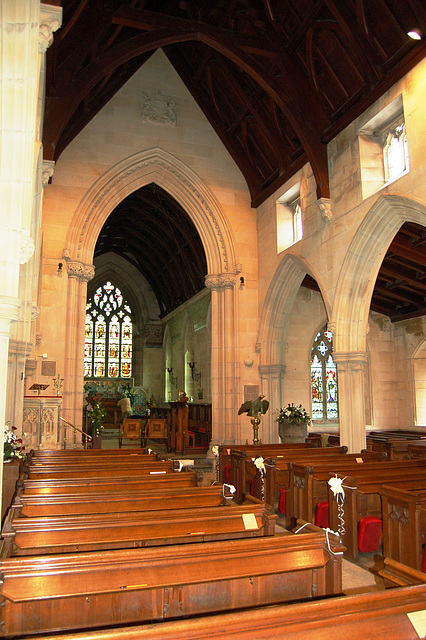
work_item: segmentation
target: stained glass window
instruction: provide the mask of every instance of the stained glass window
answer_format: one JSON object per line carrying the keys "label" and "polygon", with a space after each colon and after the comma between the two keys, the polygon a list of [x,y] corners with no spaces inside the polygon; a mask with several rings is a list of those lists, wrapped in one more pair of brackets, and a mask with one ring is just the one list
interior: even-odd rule
{"label": "stained glass window", "polygon": [[132,374],[132,336],[133,330],[131,309],[121,292],[112,282],[108,281],[97,289],[92,299],[87,302],[86,310],[84,357],[84,376],[92,378],[130,378]]}
{"label": "stained glass window", "polygon": [[337,375],[337,369],[332,356],[332,333],[325,328],[316,335],[312,348],[311,357],[311,386],[312,408],[312,420],[338,420]]}

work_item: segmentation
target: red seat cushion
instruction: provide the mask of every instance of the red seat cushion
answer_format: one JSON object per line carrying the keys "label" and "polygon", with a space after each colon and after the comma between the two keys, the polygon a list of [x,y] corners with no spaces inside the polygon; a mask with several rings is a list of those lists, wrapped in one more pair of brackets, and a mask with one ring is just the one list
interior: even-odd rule
{"label": "red seat cushion", "polygon": [[252,477],[249,482],[250,488],[250,495],[253,496],[254,494],[254,480]]}
{"label": "red seat cushion", "polygon": [[318,503],[316,511],[315,521],[315,525],[324,528],[329,528],[329,505],[327,500],[322,502]]}
{"label": "red seat cushion", "polygon": [[358,547],[360,552],[371,552],[379,549],[382,531],[382,520],[373,516],[366,516],[360,520],[358,527]]}
{"label": "red seat cushion", "polygon": [[426,546],[425,546],[423,558],[422,563],[422,572],[426,573]]}
{"label": "red seat cushion", "polygon": [[279,498],[278,509],[280,513],[285,514],[286,512],[286,490],[287,489],[283,488],[280,491]]}
{"label": "red seat cushion", "polygon": [[230,473],[231,465],[227,465],[229,466],[225,466],[225,480],[228,485],[230,481]]}

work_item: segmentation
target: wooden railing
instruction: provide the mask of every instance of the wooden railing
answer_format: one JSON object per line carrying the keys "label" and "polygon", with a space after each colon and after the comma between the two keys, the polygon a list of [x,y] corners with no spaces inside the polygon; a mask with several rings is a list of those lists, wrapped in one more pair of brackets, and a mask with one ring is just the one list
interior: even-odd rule
{"label": "wooden railing", "polygon": [[62,417],[59,419],[64,423],[64,427],[63,448],[66,449],[67,447],[67,427],[71,427],[73,431],[73,448],[76,449],[77,441],[77,432],[81,433],[85,437],[83,438],[84,442],[83,443],[84,449],[88,449],[88,443],[92,441],[92,437],[87,433],[69,422]]}

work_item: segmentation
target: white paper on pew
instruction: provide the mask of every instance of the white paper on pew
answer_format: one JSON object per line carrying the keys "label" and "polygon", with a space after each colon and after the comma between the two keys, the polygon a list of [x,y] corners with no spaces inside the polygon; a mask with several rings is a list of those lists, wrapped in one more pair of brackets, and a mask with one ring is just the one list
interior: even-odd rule
{"label": "white paper on pew", "polygon": [[407,615],[415,630],[420,638],[426,638],[426,610],[420,610],[422,611],[417,611],[409,613]]}
{"label": "white paper on pew", "polygon": [[183,466],[194,466],[194,460],[186,459],[181,459],[183,460],[178,460],[182,465]]}
{"label": "white paper on pew", "polygon": [[151,475],[165,474],[167,472],[165,471],[151,471],[150,474]]}
{"label": "white paper on pew", "polygon": [[358,463],[362,463],[364,462],[362,458],[356,458],[356,462]]}
{"label": "white paper on pew", "polygon": [[242,515],[244,526],[246,530],[253,529],[258,529],[256,518],[254,514],[255,513],[248,513],[246,514],[242,514]]}

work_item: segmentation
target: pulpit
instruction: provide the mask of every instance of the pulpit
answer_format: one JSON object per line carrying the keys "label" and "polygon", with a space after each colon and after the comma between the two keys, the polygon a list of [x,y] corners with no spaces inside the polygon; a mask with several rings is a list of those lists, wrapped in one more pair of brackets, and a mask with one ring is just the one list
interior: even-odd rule
{"label": "pulpit", "polygon": [[189,410],[186,402],[177,401],[169,403],[172,411],[172,419],[170,439],[170,449],[179,455],[184,455],[189,446],[189,439],[190,435],[189,430]]}

